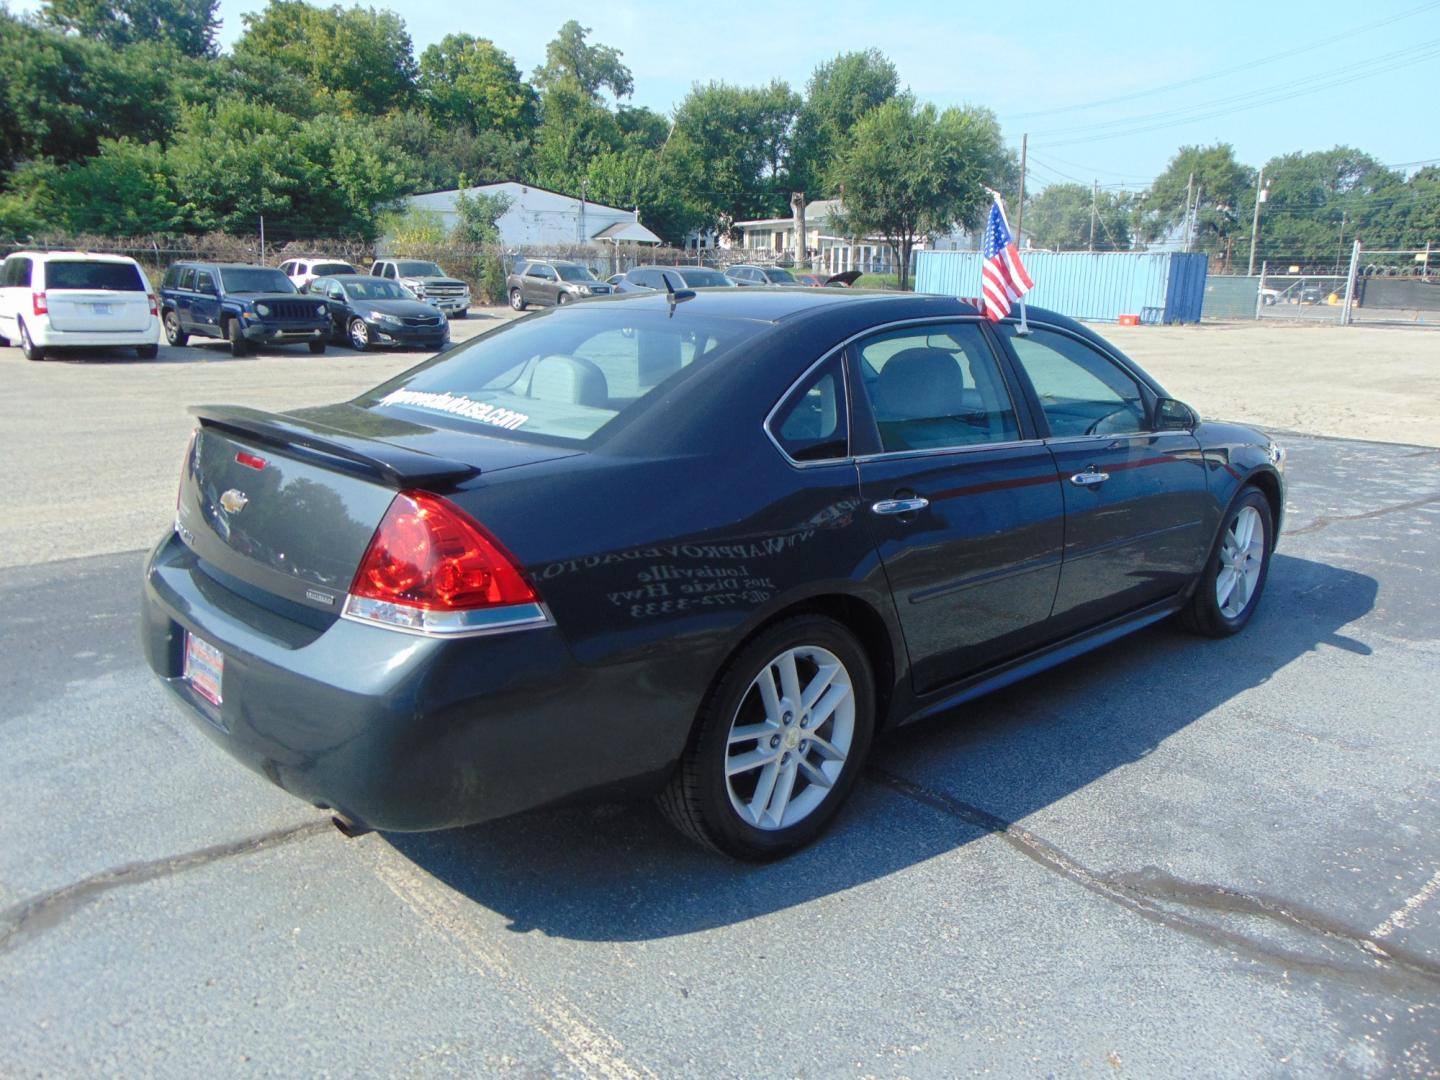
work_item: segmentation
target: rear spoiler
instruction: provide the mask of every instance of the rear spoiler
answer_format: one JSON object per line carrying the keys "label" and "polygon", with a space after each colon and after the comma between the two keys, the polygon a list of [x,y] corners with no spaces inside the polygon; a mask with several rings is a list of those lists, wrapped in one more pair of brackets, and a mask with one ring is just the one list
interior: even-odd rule
{"label": "rear spoiler", "polygon": [[473,465],[412,450],[310,421],[238,406],[191,406],[202,428],[216,430],[285,451],[291,456],[354,473],[398,489],[413,486],[456,485],[479,474],[480,470]]}

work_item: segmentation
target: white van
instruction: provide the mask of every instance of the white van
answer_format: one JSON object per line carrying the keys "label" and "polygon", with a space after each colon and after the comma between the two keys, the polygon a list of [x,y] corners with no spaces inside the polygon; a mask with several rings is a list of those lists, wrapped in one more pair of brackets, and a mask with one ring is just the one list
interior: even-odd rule
{"label": "white van", "polygon": [[348,262],[331,258],[305,258],[288,260],[278,267],[298,289],[302,289],[317,277],[361,273],[358,269]]}
{"label": "white van", "polygon": [[157,356],[161,330],[157,297],[139,263],[125,256],[67,251],[21,252],[9,255],[0,266],[0,344],[18,344],[28,360],[42,360],[47,351],[67,347],[133,347],[141,359],[153,359]]}

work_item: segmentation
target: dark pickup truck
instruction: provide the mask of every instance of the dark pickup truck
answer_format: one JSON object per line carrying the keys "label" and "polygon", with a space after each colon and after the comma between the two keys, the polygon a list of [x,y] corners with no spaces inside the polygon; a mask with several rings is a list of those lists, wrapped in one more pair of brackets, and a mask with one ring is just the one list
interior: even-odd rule
{"label": "dark pickup truck", "polygon": [[314,354],[324,353],[331,327],[327,305],[299,293],[288,277],[278,269],[240,264],[177,263],[168,268],[159,291],[162,324],[169,345],[182,347],[191,335],[228,340],[232,355],[245,356],[253,346],[306,343]]}

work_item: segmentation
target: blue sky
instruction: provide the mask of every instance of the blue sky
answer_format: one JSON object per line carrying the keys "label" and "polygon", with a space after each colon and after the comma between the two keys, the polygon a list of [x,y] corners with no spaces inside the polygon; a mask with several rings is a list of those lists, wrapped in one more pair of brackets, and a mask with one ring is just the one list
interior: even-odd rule
{"label": "blue sky", "polygon": [[[1003,6],[975,4],[812,0],[806,4],[606,0],[575,16],[592,29],[590,40],[620,48],[635,77],[634,102],[668,113],[696,80],[754,84],[781,77],[801,91],[815,65],[841,52],[876,45],[896,63],[903,82],[921,98],[942,105],[973,103],[990,107],[1000,116],[1007,139],[1018,145],[1022,131],[1031,133],[1032,183],[1070,179],[1141,187],[1161,171],[1179,145],[1227,140],[1251,166],[1278,154],[1352,144],[1392,164],[1440,158],[1440,0],[1389,0],[1368,4],[1323,0],[1287,3],[1217,1],[1198,5],[1114,0],[1100,5],[1050,1]],[[415,0],[399,6],[377,1],[404,17],[418,52],[447,33],[461,31],[495,40],[527,74],[543,60],[545,44],[570,14],[543,4],[519,9]],[[240,35],[243,14],[264,8],[258,0],[221,0],[224,46]],[[1128,99],[1085,110],[1073,106],[1119,97]],[[21,0],[12,10],[34,10],[39,0]]]}

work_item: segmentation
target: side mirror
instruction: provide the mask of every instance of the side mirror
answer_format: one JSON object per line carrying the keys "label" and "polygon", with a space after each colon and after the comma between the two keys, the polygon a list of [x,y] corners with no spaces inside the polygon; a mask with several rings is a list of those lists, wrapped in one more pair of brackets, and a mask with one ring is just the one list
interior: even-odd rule
{"label": "side mirror", "polygon": [[1160,431],[1191,431],[1199,424],[1198,415],[1187,405],[1173,398],[1160,398],[1157,402],[1155,412],[1155,430]]}

